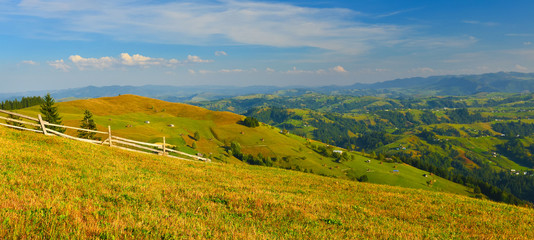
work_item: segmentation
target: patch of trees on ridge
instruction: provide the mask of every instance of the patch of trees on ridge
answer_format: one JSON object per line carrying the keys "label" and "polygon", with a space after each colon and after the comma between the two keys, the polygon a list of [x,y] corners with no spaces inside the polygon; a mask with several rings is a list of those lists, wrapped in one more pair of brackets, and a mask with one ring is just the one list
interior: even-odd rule
{"label": "patch of trees on ridge", "polygon": [[494,131],[499,132],[503,134],[508,137],[523,137],[528,136],[534,133],[534,124],[526,123],[519,121],[515,122],[501,122],[492,124],[491,126]]}
{"label": "patch of trees on ridge", "polygon": [[38,96],[34,96],[32,97],[22,97],[20,101],[17,99],[11,100],[7,100],[0,102],[0,109],[7,110],[13,110],[25,108],[33,106],[40,105],[44,103],[44,99],[42,97]]}

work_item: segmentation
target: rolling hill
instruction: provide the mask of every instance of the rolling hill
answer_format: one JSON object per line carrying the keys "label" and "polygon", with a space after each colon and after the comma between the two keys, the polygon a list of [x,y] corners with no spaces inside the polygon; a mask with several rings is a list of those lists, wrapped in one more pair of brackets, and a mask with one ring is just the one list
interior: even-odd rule
{"label": "rolling hill", "polygon": [[[471,189],[436,176],[424,177],[429,173],[402,163],[374,161],[368,162],[369,158],[356,152],[349,152],[344,160],[331,156],[324,156],[317,151],[317,147],[325,147],[325,144],[307,139],[291,134],[281,134],[279,129],[264,124],[256,128],[250,128],[238,123],[243,120],[243,116],[228,112],[218,112],[184,104],[166,102],[159,100],[132,95],[122,95],[117,97],[113,97],[63,102],[58,104],[58,109],[64,119],[64,124],[72,126],[79,126],[85,108],[93,112],[98,128],[105,130],[109,124],[114,134],[119,136],[141,141],[156,143],[162,141],[162,137],[166,137],[167,143],[175,145],[177,149],[194,154],[199,152],[215,161],[237,164],[244,163],[227,152],[231,142],[236,142],[240,144],[243,153],[255,156],[260,155],[270,158],[271,164],[276,167],[314,173],[321,175],[347,179],[356,179],[366,175],[370,182],[436,191],[443,191],[471,196],[475,195]],[[38,115],[39,107],[35,107],[19,110],[19,112],[32,116]],[[200,139],[193,138],[197,131]],[[427,183],[433,180],[437,180],[432,184]],[[336,148],[328,148],[330,152]]]}
{"label": "rolling hill", "polygon": [[[363,151],[399,160],[453,181],[471,186],[478,186],[484,194],[495,200],[513,202],[517,200],[505,196],[511,194],[523,200],[534,202],[534,130],[534,95],[526,93],[517,94],[503,93],[484,93],[468,96],[389,98],[385,97],[358,97],[346,95],[329,95],[314,93],[309,93],[296,97],[287,97],[276,95],[253,95],[200,103],[196,104],[214,110],[229,110],[243,113],[248,116],[277,127],[289,130],[296,134],[341,147]],[[506,194],[500,194],[494,187],[500,188]]]}
{"label": "rolling hill", "polygon": [[46,238],[139,239],[150,238],[173,239],[177,238],[294,239],[421,238],[491,238],[533,239],[534,210],[452,194],[356,182],[319,176],[311,174],[274,168],[240,165],[178,161],[168,158],[124,151],[70,140],[0,127],[0,220],[0,238]]}

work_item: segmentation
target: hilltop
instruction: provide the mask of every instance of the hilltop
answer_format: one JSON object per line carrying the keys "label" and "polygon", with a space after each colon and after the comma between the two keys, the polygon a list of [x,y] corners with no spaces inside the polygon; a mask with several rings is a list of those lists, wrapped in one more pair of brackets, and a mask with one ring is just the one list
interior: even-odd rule
{"label": "hilltop", "polygon": [[[174,145],[176,149],[193,154],[200,153],[217,162],[240,164],[250,163],[271,166],[339,178],[356,180],[365,175],[369,182],[421,189],[440,191],[472,196],[476,195],[472,189],[433,175],[429,177],[429,173],[405,164],[389,161],[377,161],[357,152],[350,152],[288,133],[281,133],[281,129],[264,124],[255,128],[250,128],[238,123],[246,117],[233,113],[212,111],[202,108],[185,104],[165,102],[160,100],[132,95],[120,95],[122,96],[64,102],[58,104],[59,111],[64,118],[64,124],[77,127],[83,117],[83,111],[87,109],[93,112],[98,128],[105,131],[110,124],[114,135],[147,142],[160,143],[165,136],[167,143]],[[239,143],[243,154],[253,156],[255,160],[261,157],[262,162],[241,160],[232,155],[229,150],[232,141]],[[38,106],[29,108],[18,111],[31,116],[38,115]],[[346,153],[343,157],[332,154],[335,149]],[[194,139],[197,131],[200,139]]]}
{"label": "hilltop", "polygon": [[345,239],[368,238],[499,238],[530,239],[534,237],[534,210],[527,208],[519,207],[451,194],[348,181],[281,169],[252,166],[178,161],[168,158],[130,152],[27,132],[21,132],[0,127],[0,171],[3,176],[0,180],[0,216],[3,220],[0,229],[0,238],[110,238],[129,239],[152,238],[172,239],[177,238],[214,238],[255,239],[276,238]]}

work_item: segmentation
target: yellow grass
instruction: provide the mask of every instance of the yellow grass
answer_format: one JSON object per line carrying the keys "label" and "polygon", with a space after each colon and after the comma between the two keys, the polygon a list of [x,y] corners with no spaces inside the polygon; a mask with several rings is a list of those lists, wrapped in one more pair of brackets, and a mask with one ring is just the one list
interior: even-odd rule
{"label": "yellow grass", "polygon": [[213,164],[179,161],[162,157],[121,151],[104,147],[0,127],[0,239],[94,238],[107,239],[174,239],[179,238],[212,239],[300,239],[421,238],[486,238],[532,239],[534,235],[534,210],[449,194],[347,181],[280,169],[226,164]]}
{"label": "yellow grass", "polygon": [[[364,159],[355,155],[355,160],[341,163],[334,163],[335,159],[322,156],[311,149],[306,144],[306,140],[297,136],[280,134],[278,129],[265,125],[255,128],[249,128],[237,123],[245,117],[227,112],[216,112],[186,104],[174,103],[133,95],[122,95],[117,97],[110,97],[58,103],[58,108],[65,124],[72,126],[79,126],[85,109],[92,111],[97,125],[100,130],[107,131],[107,126],[111,125],[113,135],[151,143],[162,142],[164,136],[167,143],[179,147],[179,149],[193,154],[197,151],[211,157],[215,161],[220,161],[234,163],[243,163],[239,160],[229,156],[225,151],[224,144],[228,145],[234,140],[241,144],[243,153],[247,154],[256,155],[260,153],[264,156],[277,157],[278,161],[274,162],[274,166],[279,167],[306,170],[318,174],[348,179],[347,167],[360,175],[367,174],[372,182],[416,188],[430,188],[424,184],[419,183],[426,181],[423,176],[424,172],[409,167],[411,171],[403,171],[399,178],[391,178],[390,169],[383,166],[377,166],[383,170],[370,173],[366,173],[367,166]],[[441,188],[445,191],[461,194],[469,194],[467,188],[443,179],[442,183],[451,187]],[[40,107],[36,106],[31,108],[18,111],[31,116],[37,116]],[[201,139],[196,141],[193,137],[198,130]],[[403,176],[416,181],[403,181]],[[69,131],[70,135],[76,135],[76,130]],[[150,120],[151,124],[144,124],[146,120]],[[194,142],[197,148],[191,149]],[[172,129],[168,124],[175,124]],[[101,136],[104,140],[108,136]]]}

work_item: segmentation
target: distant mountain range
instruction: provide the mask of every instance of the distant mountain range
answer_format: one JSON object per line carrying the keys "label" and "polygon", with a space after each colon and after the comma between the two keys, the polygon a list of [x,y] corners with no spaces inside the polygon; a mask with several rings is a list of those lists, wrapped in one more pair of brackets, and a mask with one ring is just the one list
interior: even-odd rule
{"label": "distant mountain range", "polygon": [[175,86],[155,85],[133,86],[121,86],[116,85],[99,87],[92,86],[77,88],[57,90],[20,92],[16,93],[0,93],[0,100],[19,98],[23,96],[42,96],[49,92],[55,99],[61,100],[84,99],[88,98],[109,97],[125,94],[130,94],[154,98],[172,102],[198,101],[207,100],[213,100],[242,95],[257,94],[262,94],[273,93],[284,88],[269,86],[252,86],[246,87],[224,86]]}
{"label": "distant mountain range", "polygon": [[100,87],[90,86],[86,87],[60,90],[11,93],[0,93],[0,100],[19,98],[23,96],[41,96],[49,92],[57,99],[68,99],[91,98],[110,96],[116,96],[122,94],[132,94],[161,99],[166,101],[179,102],[214,100],[244,95],[261,94],[299,95],[308,92],[318,92],[326,94],[365,95],[385,94],[392,97],[416,94],[421,95],[470,95],[485,92],[504,92],[509,93],[534,92],[534,73],[501,72],[476,75],[455,75],[406,78],[368,84],[358,83],[347,86],[330,86],[316,87],[294,86],[290,87],[260,86],[237,87],[233,86],[164,86],[156,85],[134,86],[108,86]]}
{"label": "distant mountain range", "polygon": [[458,75],[436,76],[422,78],[420,77],[401,79],[370,84],[354,84],[347,89],[398,89],[424,92],[426,91],[435,92],[435,95],[469,95],[484,92],[502,92],[515,93],[527,91],[534,91],[534,73],[501,72],[497,73],[491,73],[476,75]]}

